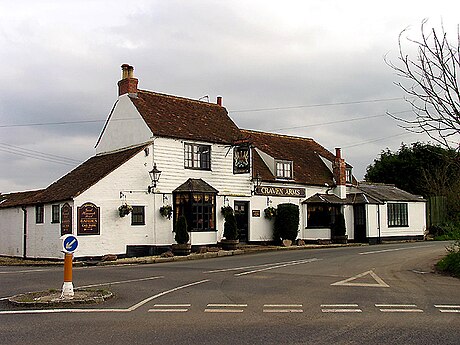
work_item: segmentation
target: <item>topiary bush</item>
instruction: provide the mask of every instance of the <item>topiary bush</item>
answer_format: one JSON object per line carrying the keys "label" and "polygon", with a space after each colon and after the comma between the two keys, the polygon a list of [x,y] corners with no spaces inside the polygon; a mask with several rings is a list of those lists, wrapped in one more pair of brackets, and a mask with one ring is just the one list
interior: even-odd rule
{"label": "topiary bush", "polygon": [[277,205],[277,211],[274,224],[274,238],[275,242],[279,242],[286,239],[288,240],[295,241],[299,230],[299,221],[300,213],[298,205],[290,203],[286,203]]}
{"label": "topiary bush", "polygon": [[186,219],[184,215],[183,215],[178,218],[178,219],[176,223],[175,230],[175,239],[178,244],[187,244],[189,240],[188,228]]}
{"label": "topiary bush", "polygon": [[232,213],[228,213],[225,217],[224,230],[224,234],[225,239],[230,240],[235,240],[239,237],[238,236],[237,224],[235,216],[232,211]]}

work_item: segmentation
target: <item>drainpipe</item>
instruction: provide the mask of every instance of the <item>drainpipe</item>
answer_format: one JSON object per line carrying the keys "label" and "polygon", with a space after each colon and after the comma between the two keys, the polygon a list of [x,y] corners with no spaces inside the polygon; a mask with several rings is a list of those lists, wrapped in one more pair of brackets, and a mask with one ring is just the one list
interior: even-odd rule
{"label": "drainpipe", "polygon": [[378,242],[376,243],[381,244],[381,228],[380,211],[380,204],[378,204],[377,207],[378,207],[377,209],[378,225]]}
{"label": "drainpipe", "polygon": [[23,258],[26,258],[27,256],[27,215],[27,208],[24,206],[21,207],[21,208],[23,212]]}

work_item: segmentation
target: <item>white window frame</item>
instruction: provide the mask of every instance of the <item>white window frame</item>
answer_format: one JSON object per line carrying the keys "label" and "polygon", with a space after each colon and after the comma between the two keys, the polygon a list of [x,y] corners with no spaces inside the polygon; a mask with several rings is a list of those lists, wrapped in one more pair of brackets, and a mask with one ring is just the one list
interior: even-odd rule
{"label": "white window frame", "polygon": [[293,179],[293,163],[292,161],[280,160],[276,160],[275,163],[276,178],[283,179]]}

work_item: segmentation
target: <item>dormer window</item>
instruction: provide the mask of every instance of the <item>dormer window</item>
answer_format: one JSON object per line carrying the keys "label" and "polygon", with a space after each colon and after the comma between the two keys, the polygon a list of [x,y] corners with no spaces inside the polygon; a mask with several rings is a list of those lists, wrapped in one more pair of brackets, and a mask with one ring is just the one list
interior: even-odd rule
{"label": "dormer window", "polygon": [[346,183],[352,184],[353,182],[352,168],[346,168]]}
{"label": "dormer window", "polygon": [[292,161],[276,161],[276,176],[277,178],[286,179],[292,179],[293,177]]}

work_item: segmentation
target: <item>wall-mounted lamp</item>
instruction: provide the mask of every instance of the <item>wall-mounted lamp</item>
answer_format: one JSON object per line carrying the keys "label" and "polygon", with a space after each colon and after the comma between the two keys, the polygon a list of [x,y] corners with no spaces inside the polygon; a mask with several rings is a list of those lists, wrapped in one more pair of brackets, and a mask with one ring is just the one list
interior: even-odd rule
{"label": "wall-mounted lamp", "polygon": [[255,178],[254,176],[252,180],[254,184],[254,190],[253,188],[252,194],[254,195],[258,187],[260,187],[262,180],[261,176],[260,176],[259,172],[257,172]]}
{"label": "wall-mounted lamp", "polygon": [[148,187],[148,193],[153,193],[159,180],[161,173],[161,171],[157,169],[156,163],[154,163],[153,168],[149,173],[152,184],[149,186]]}

